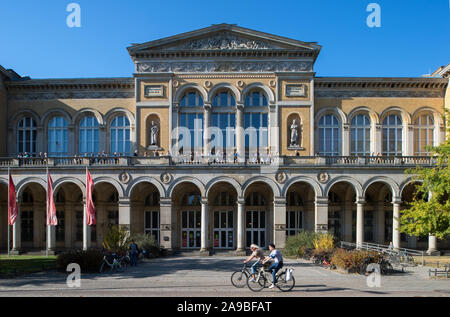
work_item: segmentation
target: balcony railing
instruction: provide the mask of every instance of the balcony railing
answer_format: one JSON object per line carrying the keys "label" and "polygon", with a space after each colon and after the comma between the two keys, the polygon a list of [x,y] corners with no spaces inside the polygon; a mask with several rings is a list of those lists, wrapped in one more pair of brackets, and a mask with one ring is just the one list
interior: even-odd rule
{"label": "balcony railing", "polygon": [[225,166],[234,165],[251,167],[252,166],[272,165],[279,166],[373,166],[401,166],[410,167],[419,165],[422,166],[432,166],[436,164],[436,158],[427,156],[286,156],[272,157],[268,156],[247,158],[243,161],[233,157],[200,156],[196,157],[189,155],[182,155],[178,156],[130,157],[58,157],[38,158],[34,157],[24,158],[0,158],[0,167],[84,167],[93,166],[98,167],[125,166],[165,166],[170,165],[185,166],[206,166],[211,165],[218,166]]}

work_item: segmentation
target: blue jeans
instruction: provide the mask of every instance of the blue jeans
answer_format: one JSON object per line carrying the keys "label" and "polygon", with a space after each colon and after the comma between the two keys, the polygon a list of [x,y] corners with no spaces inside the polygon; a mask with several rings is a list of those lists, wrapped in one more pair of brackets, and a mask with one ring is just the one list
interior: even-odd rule
{"label": "blue jeans", "polygon": [[276,278],[275,276],[278,271],[283,267],[283,262],[279,262],[277,263],[273,263],[268,269],[272,274],[273,280],[273,284],[277,283],[276,282]]}
{"label": "blue jeans", "polygon": [[256,273],[256,269],[258,269],[261,265],[261,263],[259,259],[258,261],[257,261],[251,266],[251,270],[252,274],[255,274]]}
{"label": "blue jeans", "polygon": [[130,257],[130,266],[136,266],[137,264],[137,252],[135,252],[131,251],[129,255]]}

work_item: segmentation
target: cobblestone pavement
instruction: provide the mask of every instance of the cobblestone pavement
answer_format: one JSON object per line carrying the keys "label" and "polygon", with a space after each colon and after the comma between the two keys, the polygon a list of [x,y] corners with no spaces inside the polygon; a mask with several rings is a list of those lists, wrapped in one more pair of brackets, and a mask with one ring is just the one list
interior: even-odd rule
{"label": "cobblestone pavement", "polygon": [[233,270],[241,268],[242,258],[234,257],[214,256],[212,257],[169,257],[151,260],[140,264],[121,273],[82,274],[81,288],[67,288],[66,283],[66,274],[54,272],[39,273],[13,279],[0,279],[0,296],[167,296],[171,297],[178,296],[188,297],[203,296],[243,297],[302,296],[389,296],[441,296],[450,297],[450,279],[428,279],[428,268],[421,268],[407,269],[405,273],[397,273],[391,276],[381,276],[381,287],[371,288],[367,286],[367,277],[353,274],[345,274],[317,267],[310,263],[302,260],[285,260],[285,266],[294,268],[294,274],[296,281],[296,287],[290,293],[283,293],[276,289],[265,289],[258,293],[251,292],[247,287],[240,289],[233,287],[229,279]]}

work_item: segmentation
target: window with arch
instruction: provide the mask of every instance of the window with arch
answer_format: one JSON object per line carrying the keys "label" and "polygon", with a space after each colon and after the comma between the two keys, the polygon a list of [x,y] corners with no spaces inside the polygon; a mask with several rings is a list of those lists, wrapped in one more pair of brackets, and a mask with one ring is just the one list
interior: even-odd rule
{"label": "window with arch", "polygon": [[80,122],[79,127],[79,154],[88,154],[95,153],[99,152],[99,124],[95,116],[84,116]]}
{"label": "window with arch", "polygon": [[190,141],[180,130],[179,141],[184,150],[188,148],[192,151],[201,151],[203,144],[203,99],[201,95],[198,91],[187,91],[182,97],[180,101],[179,122],[179,126],[188,130]]}
{"label": "window with arch", "polygon": [[181,205],[184,206],[200,206],[201,204],[201,196],[200,194],[195,192],[190,192],[192,193],[185,194],[182,198]]}
{"label": "window with arch", "polygon": [[213,206],[234,206],[235,204],[235,199],[234,195],[228,192],[218,192],[214,197]]}
{"label": "window with arch", "polygon": [[319,138],[318,151],[320,155],[327,156],[340,156],[341,134],[340,123],[336,116],[332,114],[324,114],[320,119],[318,124]]}
{"label": "window with arch", "polygon": [[351,122],[350,139],[351,137],[351,155],[366,156],[370,156],[370,133],[371,129],[370,125],[371,125],[370,119],[367,115],[363,114],[359,114],[354,116]]}
{"label": "window with arch", "polygon": [[236,101],[232,93],[228,91],[221,91],[216,94],[213,98],[212,105],[213,106],[211,118],[211,126],[215,128],[219,128],[221,132],[222,140],[216,139],[217,136],[213,133],[211,136],[211,141],[214,147],[217,147],[225,149],[230,148],[228,147],[234,148],[235,144],[235,127],[236,123],[235,112]]}
{"label": "window with arch", "polygon": [[17,136],[17,153],[24,153],[26,152],[32,155],[36,154],[36,146],[37,132],[36,123],[34,119],[30,117],[25,117],[19,121],[18,125]]}
{"label": "window with arch", "polygon": [[414,124],[414,151],[415,155],[422,156],[426,156],[430,154],[427,148],[434,145],[434,122],[432,114],[422,114],[415,119]]}
{"label": "window with arch", "polygon": [[48,126],[48,155],[57,157],[60,156],[68,156],[68,124],[67,120],[63,117],[59,116],[55,116],[49,121]]}
{"label": "window with arch", "polygon": [[122,115],[114,118],[111,123],[110,130],[110,153],[116,153],[120,154],[121,153],[126,155],[130,155],[131,149],[130,126],[130,121],[126,116]]}
{"label": "window with arch", "polygon": [[244,119],[245,141],[245,146],[247,149],[264,148],[268,147],[268,101],[266,95],[261,91],[258,90],[252,91],[245,97],[244,103],[245,109]]}
{"label": "window with arch", "polygon": [[386,117],[383,121],[382,132],[382,149],[383,155],[388,156],[396,155],[401,156],[402,154],[402,137],[403,125],[402,120],[400,116],[396,114],[391,114]]}

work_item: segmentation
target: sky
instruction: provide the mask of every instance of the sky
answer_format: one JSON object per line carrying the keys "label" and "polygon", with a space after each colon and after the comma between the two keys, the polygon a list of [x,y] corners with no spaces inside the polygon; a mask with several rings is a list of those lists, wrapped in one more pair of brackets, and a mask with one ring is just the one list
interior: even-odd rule
{"label": "sky", "polygon": [[[0,66],[13,69],[21,75],[37,78],[131,77],[135,68],[126,49],[132,43],[141,43],[206,27],[212,24],[229,23],[256,30],[308,42],[316,42],[323,47],[315,66],[316,76],[418,77],[450,62],[450,0],[276,0],[72,0],[0,0]],[[67,6],[73,2],[79,4],[81,11],[81,27],[68,28],[66,20],[70,12],[66,12]],[[379,3],[381,27],[368,27],[367,18],[372,12],[367,12],[367,6],[371,3]]]}

